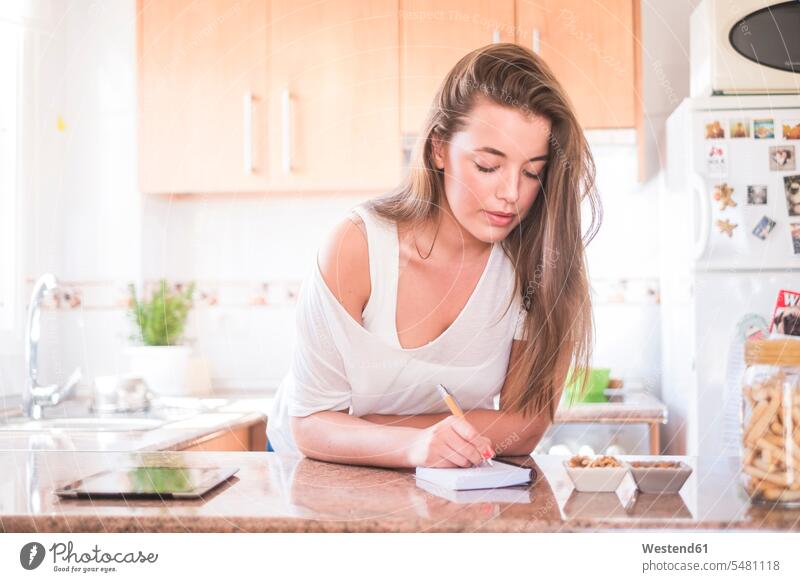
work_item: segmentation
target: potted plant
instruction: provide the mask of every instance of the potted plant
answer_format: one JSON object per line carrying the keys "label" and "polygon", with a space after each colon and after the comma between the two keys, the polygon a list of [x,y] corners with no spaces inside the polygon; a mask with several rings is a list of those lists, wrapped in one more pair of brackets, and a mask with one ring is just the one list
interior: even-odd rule
{"label": "potted plant", "polygon": [[134,284],[129,285],[130,295],[130,303],[129,314],[135,325],[136,331],[130,338],[141,345],[128,348],[127,353],[130,359],[131,372],[142,377],[153,391],[160,394],[175,395],[190,393],[189,383],[191,348],[181,344],[188,314],[191,308],[195,287],[194,282],[186,286],[178,284],[171,289],[165,280],[160,280],[156,290],[147,298],[138,298]]}

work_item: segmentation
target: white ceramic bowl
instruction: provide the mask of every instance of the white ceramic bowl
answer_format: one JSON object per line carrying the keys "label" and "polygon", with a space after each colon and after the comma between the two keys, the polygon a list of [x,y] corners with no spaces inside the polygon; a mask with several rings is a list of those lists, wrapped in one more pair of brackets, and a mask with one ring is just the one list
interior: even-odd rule
{"label": "white ceramic bowl", "polygon": [[633,477],[639,490],[644,493],[678,493],[692,472],[692,468],[680,460],[678,468],[640,467],[631,466],[630,469]]}
{"label": "white ceramic bowl", "polygon": [[625,462],[621,462],[622,466],[618,467],[570,467],[567,461],[563,461],[564,467],[576,490],[580,492],[615,492],[630,469]]}

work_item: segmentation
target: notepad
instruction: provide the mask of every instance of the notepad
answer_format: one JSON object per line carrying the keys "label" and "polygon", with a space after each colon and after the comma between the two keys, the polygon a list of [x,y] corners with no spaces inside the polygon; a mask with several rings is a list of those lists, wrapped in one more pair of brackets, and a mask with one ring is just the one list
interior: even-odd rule
{"label": "notepad", "polygon": [[508,464],[493,460],[493,465],[485,465],[469,468],[438,468],[416,467],[416,478],[455,490],[487,489],[511,486],[527,483],[531,480],[531,469]]}
{"label": "notepad", "polygon": [[525,485],[486,489],[458,490],[451,489],[419,479],[416,483],[419,488],[424,490],[431,494],[455,503],[465,504],[486,503],[532,503],[533,497],[533,492],[531,488]]}

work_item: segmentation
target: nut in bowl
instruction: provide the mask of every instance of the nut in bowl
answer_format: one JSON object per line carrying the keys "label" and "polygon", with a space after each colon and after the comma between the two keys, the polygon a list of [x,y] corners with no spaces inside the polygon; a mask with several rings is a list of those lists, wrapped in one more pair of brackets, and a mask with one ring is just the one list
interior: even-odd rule
{"label": "nut in bowl", "polygon": [[629,470],[627,464],[611,456],[592,457],[577,455],[564,462],[564,466],[576,490],[580,492],[615,492]]}
{"label": "nut in bowl", "polygon": [[637,487],[642,493],[673,494],[678,493],[692,472],[692,467],[680,461],[655,460],[655,461],[630,461],[631,472]]}

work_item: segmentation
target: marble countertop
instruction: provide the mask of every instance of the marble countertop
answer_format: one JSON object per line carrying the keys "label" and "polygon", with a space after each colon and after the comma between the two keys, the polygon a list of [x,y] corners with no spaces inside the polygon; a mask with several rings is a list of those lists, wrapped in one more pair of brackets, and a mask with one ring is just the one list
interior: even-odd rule
{"label": "marble countertop", "polygon": [[[678,495],[639,494],[627,478],[615,493],[579,493],[574,490],[561,463],[566,457],[533,455],[536,480],[532,485],[507,489],[472,492],[463,500],[448,499],[446,493],[426,490],[418,485],[411,470],[393,470],[332,464],[301,457],[273,453],[0,451],[0,467],[15,467],[11,479],[0,484],[0,530],[10,532],[137,532],[141,531],[180,532],[278,531],[287,532],[544,532],[648,529],[800,531],[800,510],[751,505],[739,485],[737,457],[669,457],[687,462],[695,470]],[[176,501],[90,500],[60,499],[52,492],[57,486],[108,468],[140,465],[205,466],[239,467],[237,475],[199,500]],[[627,460],[653,458],[641,456],[625,456]]]}

